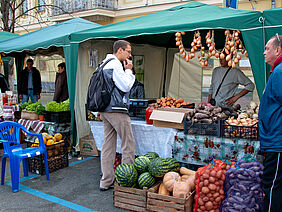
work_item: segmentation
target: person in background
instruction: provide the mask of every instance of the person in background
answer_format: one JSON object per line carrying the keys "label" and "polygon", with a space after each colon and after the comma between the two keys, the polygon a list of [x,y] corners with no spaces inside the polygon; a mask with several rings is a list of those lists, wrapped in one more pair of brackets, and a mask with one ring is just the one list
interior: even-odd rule
{"label": "person in background", "polygon": [[41,92],[42,88],[41,83],[41,77],[40,72],[32,65],[34,64],[32,59],[28,59],[26,63],[27,63],[27,67],[19,73],[19,83],[18,87],[19,99],[22,99],[22,103],[27,102],[29,101],[29,97],[32,102],[37,102],[40,97]]}
{"label": "person in background", "polygon": [[[211,103],[211,99],[215,99],[216,103],[215,106],[232,106],[237,100],[245,95],[249,92],[252,92],[254,89],[254,85],[251,81],[240,69],[236,68],[231,68],[222,82],[222,80],[229,68],[228,66],[228,62],[224,59],[220,59],[220,61],[221,67],[217,67],[213,70],[212,77],[211,85],[209,91],[208,102]],[[235,95],[236,90],[237,90],[239,85],[244,85],[245,87],[242,91]],[[216,93],[218,88],[221,83],[221,86],[216,96]]]}
{"label": "person in background", "polygon": [[265,194],[264,201],[264,212],[277,212],[282,210],[282,203],[281,199],[282,189],[282,155],[281,157],[282,149],[282,87],[281,89],[282,81],[282,36],[277,34],[266,43],[264,54],[266,64],[272,65],[272,70],[261,99],[259,110],[259,124],[260,146],[262,152],[265,153],[263,177],[262,178],[263,189]]}
{"label": "person in background", "polygon": [[0,73],[0,85],[1,93],[5,93],[8,89],[9,91],[9,87],[7,82],[3,74]]}
{"label": "person in background", "polygon": [[59,103],[64,101],[68,99],[69,98],[68,89],[67,78],[66,71],[66,67],[64,62],[63,62],[58,65],[58,71],[56,75],[55,86],[55,91],[53,99],[53,101],[55,101]]}
{"label": "person in background", "polygon": [[[129,96],[130,99],[144,99],[145,97],[144,85],[135,78],[135,81],[130,91]],[[136,73],[134,68],[132,68],[133,75],[136,77]]]}
{"label": "person in background", "polygon": [[[111,100],[109,105],[104,111],[99,114],[104,124],[104,142],[101,151],[101,159],[102,177],[100,181],[100,190],[104,191],[112,188],[115,180],[113,164],[115,160],[117,140],[117,134],[121,139],[122,163],[133,164],[135,157],[135,143],[132,131],[130,118],[128,113],[129,103],[129,92],[135,81],[135,77],[132,73],[132,61],[128,60],[131,55],[131,44],[124,40],[117,40],[113,46],[113,54],[108,54],[103,62],[105,62],[112,58],[105,66],[103,70],[105,81],[108,88],[113,88],[111,95]],[[121,62],[124,62],[124,70]]]}

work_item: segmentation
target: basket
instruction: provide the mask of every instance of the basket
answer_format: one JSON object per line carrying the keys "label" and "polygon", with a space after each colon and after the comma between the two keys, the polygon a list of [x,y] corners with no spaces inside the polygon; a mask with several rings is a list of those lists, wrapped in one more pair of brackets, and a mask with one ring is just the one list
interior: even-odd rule
{"label": "basket", "polygon": [[64,123],[70,123],[71,121],[71,115],[70,111],[55,112],[53,111],[44,111],[44,117],[45,121],[49,122]]}
{"label": "basket", "polygon": [[257,122],[255,125],[251,126],[244,126],[230,125],[226,123],[225,123],[223,124],[222,125],[223,137],[230,138],[241,138],[246,139],[259,140],[259,135],[258,126]]}
{"label": "basket", "polygon": [[204,123],[197,123],[193,122],[186,117],[184,117],[184,134],[188,134],[203,135],[207,135],[220,137],[222,136],[221,127],[221,121],[219,120],[215,121],[215,122],[210,124]]}
{"label": "basket", "polygon": [[39,118],[38,114],[37,114],[33,111],[21,111],[21,119],[34,120],[38,120]]}

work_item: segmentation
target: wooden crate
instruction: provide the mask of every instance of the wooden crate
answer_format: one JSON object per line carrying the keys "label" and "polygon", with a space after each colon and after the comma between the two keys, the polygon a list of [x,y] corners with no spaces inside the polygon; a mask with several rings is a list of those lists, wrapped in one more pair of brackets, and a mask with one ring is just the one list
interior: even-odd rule
{"label": "wooden crate", "polygon": [[124,187],[121,186],[116,182],[114,186],[113,196],[114,200],[114,206],[118,208],[124,209],[132,211],[146,211],[147,203],[147,195],[148,189],[146,188],[141,189]]}
{"label": "wooden crate", "polygon": [[158,211],[167,212],[177,212],[175,211],[184,212],[192,212],[193,206],[193,198],[195,191],[193,192],[185,198],[181,198],[170,196],[162,195],[158,194],[158,191],[160,184],[157,184],[157,185],[149,189],[147,196],[147,211],[151,211],[160,212]]}

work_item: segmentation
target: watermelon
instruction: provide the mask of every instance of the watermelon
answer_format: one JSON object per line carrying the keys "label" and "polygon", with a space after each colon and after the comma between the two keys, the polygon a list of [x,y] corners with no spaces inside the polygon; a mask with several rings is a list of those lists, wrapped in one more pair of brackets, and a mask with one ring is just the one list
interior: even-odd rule
{"label": "watermelon", "polygon": [[154,185],[156,181],[154,177],[148,172],[144,172],[146,173],[143,173],[139,176],[138,181],[139,187],[141,188],[145,187],[150,188]]}
{"label": "watermelon", "polygon": [[180,166],[180,164],[176,159],[172,158],[166,158],[167,162],[168,161],[170,169],[170,171],[179,172]]}
{"label": "watermelon", "polygon": [[116,168],[115,172],[115,176],[117,181],[121,186],[130,187],[134,186],[134,184],[136,184],[138,178],[138,174],[134,166],[135,165],[129,164],[121,164]]}
{"label": "watermelon", "polygon": [[141,174],[148,171],[148,167],[150,163],[150,159],[148,157],[144,156],[139,156],[141,157],[136,158],[134,162],[134,165],[139,175],[140,174]]}
{"label": "watermelon", "polygon": [[144,156],[148,157],[150,160],[151,162],[152,160],[152,159],[160,157],[159,156],[157,153],[153,152],[149,152],[144,155]]}
{"label": "watermelon", "polygon": [[150,174],[155,177],[163,177],[166,173],[170,171],[170,169],[169,162],[165,159],[159,157],[154,159],[150,162],[149,169],[148,169]]}

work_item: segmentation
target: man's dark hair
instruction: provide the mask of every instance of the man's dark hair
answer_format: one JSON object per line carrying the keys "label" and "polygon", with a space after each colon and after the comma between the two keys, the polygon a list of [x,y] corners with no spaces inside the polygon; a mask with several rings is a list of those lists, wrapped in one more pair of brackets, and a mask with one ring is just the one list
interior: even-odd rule
{"label": "man's dark hair", "polygon": [[66,70],[65,62],[61,62],[63,63],[58,64],[58,67],[64,68]]}
{"label": "man's dark hair", "polygon": [[275,39],[273,41],[273,45],[275,48],[279,46],[282,48],[282,35],[279,35],[277,34],[270,39]]}
{"label": "man's dark hair", "polygon": [[115,41],[113,45],[113,53],[117,53],[118,49],[121,48],[124,50],[126,49],[128,45],[132,45],[127,41],[123,40],[117,40],[119,41]]}
{"label": "man's dark hair", "polygon": [[26,62],[28,63],[29,62],[34,63],[32,59],[29,58],[29,60],[28,58]]}

